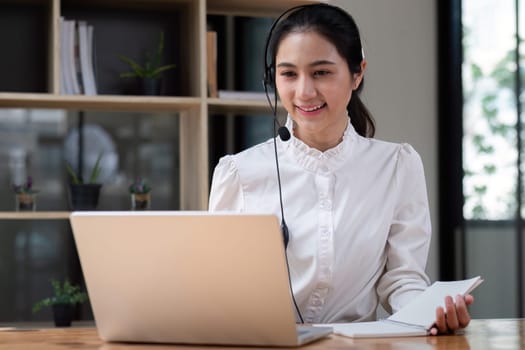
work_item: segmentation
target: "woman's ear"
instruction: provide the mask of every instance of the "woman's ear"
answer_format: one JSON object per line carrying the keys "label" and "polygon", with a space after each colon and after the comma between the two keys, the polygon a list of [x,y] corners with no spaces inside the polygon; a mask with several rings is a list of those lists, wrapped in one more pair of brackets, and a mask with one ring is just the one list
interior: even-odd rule
{"label": "woman's ear", "polygon": [[367,61],[363,59],[361,62],[360,67],[361,65],[361,69],[360,73],[358,73],[354,74],[353,90],[357,90],[359,87],[364,76],[367,64]]}

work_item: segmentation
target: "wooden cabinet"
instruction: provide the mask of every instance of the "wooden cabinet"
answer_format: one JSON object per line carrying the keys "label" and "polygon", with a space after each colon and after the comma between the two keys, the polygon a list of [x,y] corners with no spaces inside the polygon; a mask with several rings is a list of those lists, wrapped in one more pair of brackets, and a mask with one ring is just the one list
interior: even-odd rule
{"label": "wooden cabinet", "polygon": [[[207,15],[231,16],[276,17],[285,9],[293,6],[315,2],[302,0],[53,0],[0,0],[0,46],[2,50],[0,61],[0,108],[46,108],[76,111],[134,111],[179,113],[180,210],[206,210],[209,190],[209,117],[216,113],[238,113],[249,112],[270,114],[266,101],[241,101],[207,97],[207,60],[206,45]],[[60,16],[71,19],[86,20],[94,26],[95,35],[98,96],[60,95],[60,71],[62,64],[60,56]],[[117,58],[117,54],[136,53],[142,45],[148,42],[157,42],[158,28],[165,32],[166,43],[165,62],[176,62],[177,68],[167,76],[163,95],[156,97],[132,95],[119,87],[118,69],[123,67]],[[59,219],[67,217],[67,212],[22,214],[4,212],[0,218],[44,218]]]}

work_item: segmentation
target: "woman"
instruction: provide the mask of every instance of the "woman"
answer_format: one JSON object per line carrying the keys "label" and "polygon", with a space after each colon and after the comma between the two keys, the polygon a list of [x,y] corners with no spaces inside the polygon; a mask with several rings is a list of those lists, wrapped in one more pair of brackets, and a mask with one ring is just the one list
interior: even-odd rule
{"label": "woman", "polygon": [[[428,286],[429,280],[424,271],[430,242],[431,228],[423,167],[419,156],[410,145],[389,143],[372,139],[375,130],[372,117],[358,97],[366,67],[358,29],[352,17],[339,8],[324,3],[297,7],[288,11],[277,21],[268,38],[268,53],[270,60],[266,78],[275,87],[288,114],[287,127],[293,131],[290,141],[270,140],[235,155],[223,157],[215,169],[212,184],[209,209],[215,211],[222,210],[281,214],[275,165],[274,142],[276,142],[285,214],[290,237],[287,251],[294,294],[304,321],[309,323],[367,321],[375,319],[379,301],[388,312],[395,312]],[[466,305],[472,303],[472,297],[446,298],[446,317],[443,308],[436,309],[436,325],[431,333],[454,331],[468,325],[470,318]]]}

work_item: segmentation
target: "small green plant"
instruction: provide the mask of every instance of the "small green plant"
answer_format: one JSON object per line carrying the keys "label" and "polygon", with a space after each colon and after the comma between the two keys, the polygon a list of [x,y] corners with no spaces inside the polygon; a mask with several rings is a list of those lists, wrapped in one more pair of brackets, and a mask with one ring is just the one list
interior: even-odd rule
{"label": "small green plant", "polygon": [[17,194],[33,194],[39,192],[33,188],[33,181],[31,176],[28,176],[25,182],[21,184],[12,184],[11,189]]}
{"label": "small green plant", "polygon": [[[76,172],[73,168],[70,163],[66,161],[66,168],[71,180],[71,184],[77,185],[84,184],[84,182],[81,175],[76,173]],[[102,157],[102,152],[98,157],[92,169],[90,174],[88,183],[92,184],[96,183],[97,180],[101,170],[100,162]]]}
{"label": "small green plant", "polygon": [[34,304],[33,308],[33,312],[37,312],[44,307],[49,307],[55,305],[72,305],[84,303],[88,297],[86,293],[81,291],[80,286],[71,284],[67,279],[62,283],[57,280],[53,279],[51,282],[53,288],[54,294],[53,296],[43,299]]}
{"label": "small green plant", "polygon": [[160,36],[159,44],[156,52],[154,56],[150,52],[146,52],[146,58],[143,66],[138,63],[134,60],[126,56],[122,55],[118,55],[119,58],[130,66],[131,70],[130,72],[121,73],[119,77],[124,78],[134,77],[141,78],[159,78],[161,73],[167,70],[175,68],[176,64],[170,64],[161,66],[161,61],[164,48],[164,32],[161,31]]}
{"label": "small green plant", "polygon": [[143,178],[139,177],[129,186],[129,191],[130,193],[141,194],[149,193],[151,190],[151,188]]}

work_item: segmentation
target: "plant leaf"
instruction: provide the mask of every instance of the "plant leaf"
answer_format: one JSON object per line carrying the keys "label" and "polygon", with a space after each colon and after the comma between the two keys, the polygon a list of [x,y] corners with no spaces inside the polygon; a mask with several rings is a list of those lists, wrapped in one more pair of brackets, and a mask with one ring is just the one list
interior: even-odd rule
{"label": "plant leaf", "polygon": [[69,163],[69,162],[66,161],[66,169],[71,178],[72,183],[75,184],[81,184],[81,182],[75,171]]}
{"label": "plant leaf", "polygon": [[128,57],[122,55],[118,55],[118,56],[121,60],[129,65],[135,75],[139,77],[143,77],[145,72],[145,69],[138,63],[132,59]]}
{"label": "plant leaf", "polygon": [[51,282],[53,289],[53,296],[43,299],[39,301],[33,305],[33,312],[39,311],[42,307],[46,307],[58,304],[73,304],[82,303],[86,301],[88,297],[86,293],[81,291],[80,286],[71,284],[67,278],[62,284],[57,280],[53,279]]}
{"label": "plant leaf", "polygon": [[175,68],[177,66],[174,64],[169,64],[171,65],[166,65],[158,68],[151,73],[155,76],[158,75],[162,72],[167,70]]}
{"label": "plant leaf", "polygon": [[160,33],[159,43],[156,54],[155,58],[154,67],[158,67],[160,65],[163,51],[164,49],[164,33],[162,30]]}
{"label": "plant leaf", "polygon": [[93,168],[89,179],[89,183],[94,184],[97,179],[100,173],[101,169],[100,165],[100,161],[102,157],[103,153],[101,152],[99,155]]}

